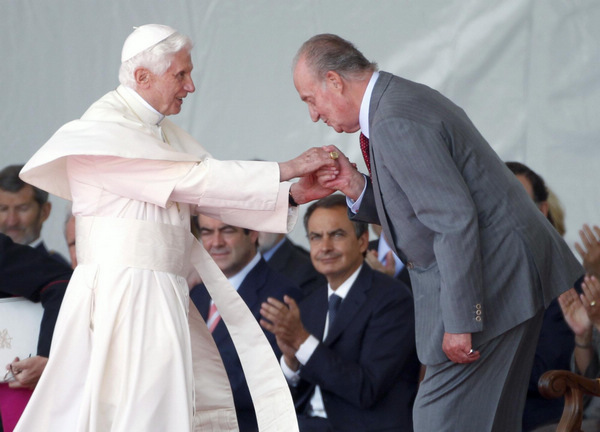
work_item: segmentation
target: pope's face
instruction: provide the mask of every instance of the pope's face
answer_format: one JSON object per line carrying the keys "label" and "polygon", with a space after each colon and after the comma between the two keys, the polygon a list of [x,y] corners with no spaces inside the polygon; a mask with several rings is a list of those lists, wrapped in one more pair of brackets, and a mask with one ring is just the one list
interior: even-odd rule
{"label": "pope's face", "polygon": [[342,83],[337,79],[339,76],[326,77],[324,80],[319,80],[306,64],[304,60],[300,59],[297,64],[294,71],[294,84],[302,101],[308,104],[309,114],[313,122],[322,121],[339,133],[343,132],[352,133],[360,129],[359,118],[359,111],[352,105],[350,97],[343,89]]}
{"label": "pope's face", "polygon": [[184,99],[188,94],[195,91],[195,87],[191,77],[191,73],[193,66],[190,53],[184,49],[175,54],[173,58],[170,66],[165,73],[159,76],[150,73],[152,82],[151,89],[146,101],[162,114],[167,116],[179,113]]}
{"label": "pope's face", "polygon": [[0,190],[0,232],[8,236],[16,243],[26,245],[39,238],[43,223],[48,217],[50,213],[51,205],[48,201],[42,205],[35,201],[33,187],[26,185],[16,193]]}

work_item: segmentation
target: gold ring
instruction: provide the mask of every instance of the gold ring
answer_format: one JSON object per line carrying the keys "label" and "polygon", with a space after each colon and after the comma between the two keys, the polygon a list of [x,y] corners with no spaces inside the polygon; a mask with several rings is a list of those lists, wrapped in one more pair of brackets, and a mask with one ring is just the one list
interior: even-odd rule
{"label": "gold ring", "polygon": [[590,303],[590,306],[593,307],[596,305],[596,301],[594,300],[593,299]]}
{"label": "gold ring", "polygon": [[334,160],[338,159],[339,155],[336,151],[333,151],[329,153],[331,159]]}

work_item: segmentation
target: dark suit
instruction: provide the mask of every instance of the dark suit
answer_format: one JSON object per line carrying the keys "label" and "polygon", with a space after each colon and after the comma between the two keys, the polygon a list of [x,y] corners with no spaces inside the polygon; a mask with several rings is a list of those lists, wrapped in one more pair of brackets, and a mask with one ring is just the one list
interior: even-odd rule
{"label": "dark suit", "polygon": [[552,399],[547,399],[540,394],[538,387],[538,380],[544,372],[554,369],[565,369],[569,371],[574,347],[574,333],[566,323],[558,301],[555,298],[545,312],[539,340],[536,349],[534,362],[529,384],[523,417],[523,431],[525,432],[533,430],[542,425],[558,422],[562,414],[564,403],[564,397]]}
{"label": "dark suit", "polygon": [[[301,381],[293,391],[298,413],[304,413],[317,385],[321,388],[325,408],[330,425],[335,431],[412,431],[412,408],[418,385],[419,363],[416,356],[412,297],[408,288],[400,282],[364,264],[357,278],[339,307],[335,321],[329,331],[326,339],[320,343],[308,361],[300,370]],[[306,330],[317,338],[322,339],[328,307],[327,286],[323,286],[300,302],[301,318]]]}
{"label": "dark suit", "polygon": [[[403,266],[400,272],[394,277],[399,280],[409,287],[411,290],[412,288],[412,284],[411,284],[409,272],[407,267]],[[379,239],[374,240],[370,241],[369,242],[368,250],[373,250],[377,252],[379,247]]]}
{"label": "dark suit", "polygon": [[[241,432],[257,431],[256,419],[251,398],[241,364],[226,326],[221,319],[213,331],[213,335],[223,361],[232,388],[238,421]],[[284,276],[271,269],[262,258],[250,272],[249,272],[238,289],[239,294],[258,321],[260,317],[260,305],[270,296],[282,301],[284,295],[289,295],[297,301],[301,298],[302,294],[295,284]],[[193,288],[189,295],[205,320],[207,319],[210,305],[210,297],[204,285],[200,284]],[[265,330],[265,334],[277,357],[281,355],[273,334]]]}
{"label": "dark suit", "polygon": [[37,246],[34,248],[46,254],[55,260],[65,265],[70,267],[71,266],[70,262],[65,259],[62,255],[57,252],[53,250],[48,250],[44,242],[42,242]]}
{"label": "dark suit", "polygon": [[44,308],[44,313],[41,324],[38,342],[38,355],[48,357],[55,323],[66,288],[72,273],[70,266],[63,264],[52,258],[46,253],[24,245],[16,244],[6,235],[0,233],[0,297],[23,296],[35,302],[41,301]]}
{"label": "dark suit", "polygon": [[[416,340],[419,357],[426,365],[444,365],[448,360],[442,349],[443,333],[471,333],[474,348],[482,350],[482,359],[465,370],[474,385],[488,378],[478,380],[476,374],[492,372],[484,366],[491,359],[503,366],[517,360],[527,367],[532,362],[535,344],[520,344],[521,337],[536,337],[543,311],[555,297],[570,287],[584,271],[567,245],[531,200],[520,183],[484,139],[462,110],[442,95],[426,86],[381,72],[370,98],[369,116],[370,154],[372,180],[368,184],[357,219],[382,225],[385,234],[398,255],[409,267],[415,300]],[[450,369],[457,376],[437,375],[429,387],[429,378],[438,369],[428,367],[416,404],[421,410],[424,423],[439,430],[458,430],[463,424],[444,421],[459,398],[466,397],[458,390],[441,398],[434,390],[441,377],[461,384],[467,379],[449,364],[444,373]],[[506,370],[509,383],[491,383],[489,390],[471,391],[472,398],[481,391],[477,404],[490,403],[477,411],[473,403],[465,407],[470,426],[476,429],[494,416],[494,407],[505,408],[504,403],[517,405],[506,409],[515,422],[521,418],[516,413],[525,389],[514,375],[516,369]],[[517,396],[505,397],[512,389]],[[430,390],[428,401],[421,399]],[[516,424],[507,427],[517,430]],[[440,414],[431,416],[433,410]]]}
{"label": "dark suit", "polygon": [[314,269],[311,261],[309,252],[294,244],[286,237],[281,245],[267,262],[271,268],[286,276],[298,285],[305,296],[321,285],[326,284],[326,279]]}

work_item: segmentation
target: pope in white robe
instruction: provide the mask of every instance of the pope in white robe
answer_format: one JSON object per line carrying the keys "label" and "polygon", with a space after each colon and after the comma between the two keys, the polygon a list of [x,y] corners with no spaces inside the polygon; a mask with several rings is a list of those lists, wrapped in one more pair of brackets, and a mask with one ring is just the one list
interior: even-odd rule
{"label": "pope in white robe", "polygon": [[[223,366],[211,336],[189,297],[187,279],[193,264],[208,287],[238,348],[254,401],[260,430],[285,431],[297,430],[293,403],[277,362],[255,319],[201,245],[190,234],[190,215],[200,213],[258,231],[288,232],[297,217],[295,207],[289,205],[290,183],[280,183],[282,165],[269,162],[216,161],[188,134],[164,117],[179,110],[172,107],[160,112],[150,101],[153,89],[138,92],[122,85],[93,104],[80,119],[66,124],[28,161],[20,176],[27,182],[73,202],[72,209],[77,218],[76,236],[78,265],[70,282],[56,326],[49,362],[17,427],[16,432],[64,431],[93,432],[122,431],[237,431],[233,401]],[[124,61],[180,34],[165,26],[140,26],[123,48]],[[189,49],[178,51],[165,76],[183,59],[183,72],[190,74]],[[327,159],[314,148],[303,169],[318,169]],[[180,94],[194,91],[189,75],[177,91],[176,105],[182,101]]]}

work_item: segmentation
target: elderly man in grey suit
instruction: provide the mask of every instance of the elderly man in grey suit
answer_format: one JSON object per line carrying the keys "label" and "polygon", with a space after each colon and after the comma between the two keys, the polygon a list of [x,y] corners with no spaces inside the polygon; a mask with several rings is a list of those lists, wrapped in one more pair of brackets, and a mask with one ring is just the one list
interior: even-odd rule
{"label": "elderly man in grey suit", "polygon": [[409,268],[415,303],[416,339],[419,358],[428,367],[414,406],[415,431],[519,431],[528,381],[544,309],[557,296],[572,286],[583,270],[565,243],[531,201],[520,184],[473,125],[462,109],[431,88],[377,70],[377,64],[368,61],[351,43],[334,35],[314,36],[300,48],[294,63],[294,83],[302,100],[307,103],[311,119],[316,122],[320,119],[338,132],[352,133],[361,130],[361,147],[369,172],[369,176],[359,173],[342,153],[332,146],[331,157],[339,161],[340,172],[335,178],[321,177],[321,185],[344,192],[354,219],[380,224],[396,252]]}

